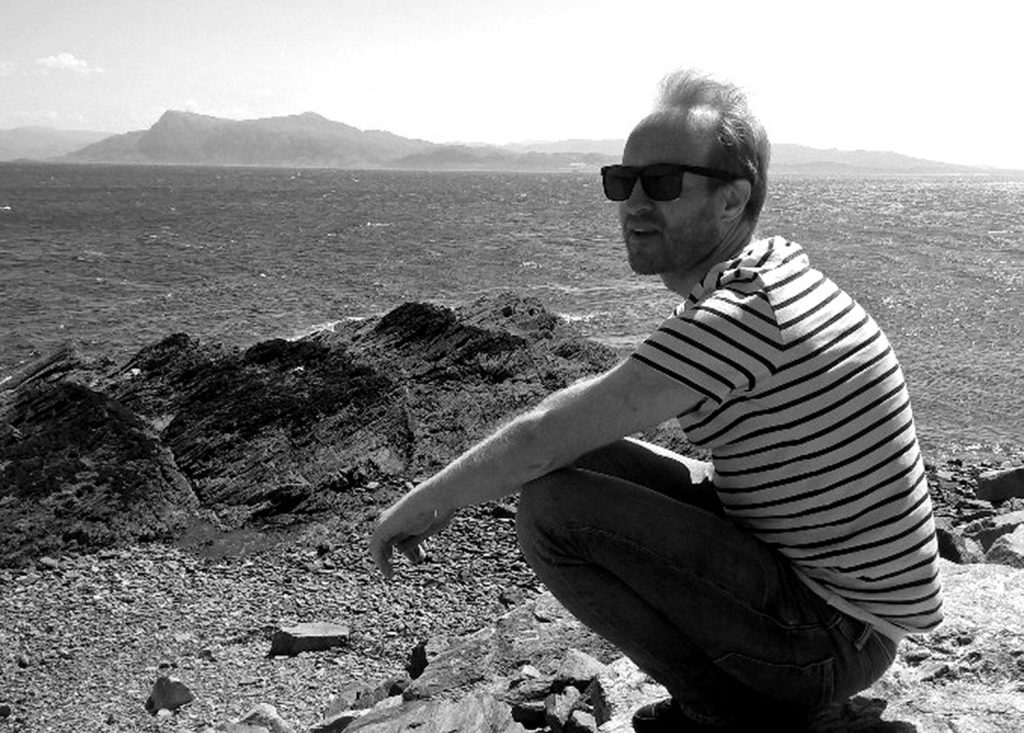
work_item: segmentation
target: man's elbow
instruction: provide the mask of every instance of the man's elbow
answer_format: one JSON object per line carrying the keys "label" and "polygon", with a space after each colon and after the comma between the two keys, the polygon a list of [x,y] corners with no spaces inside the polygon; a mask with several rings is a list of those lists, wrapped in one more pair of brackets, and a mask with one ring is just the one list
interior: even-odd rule
{"label": "man's elbow", "polygon": [[529,481],[569,465],[576,457],[567,450],[562,431],[549,411],[541,408],[521,416],[515,422],[512,427],[512,439],[516,442],[526,480]]}

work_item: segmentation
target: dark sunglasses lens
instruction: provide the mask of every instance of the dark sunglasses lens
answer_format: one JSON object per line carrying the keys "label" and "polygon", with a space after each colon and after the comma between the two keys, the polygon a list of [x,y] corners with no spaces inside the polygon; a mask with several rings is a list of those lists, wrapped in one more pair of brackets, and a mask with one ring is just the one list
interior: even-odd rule
{"label": "dark sunglasses lens", "polygon": [[629,170],[612,167],[602,171],[602,178],[605,195],[612,201],[623,201],[629,198],[635,184],[637,176]]}
{"label": "dark sunglasses lens", "polygon": [[643,173],[641,177],[643,189],[652,200],[659,201],[670,201],[679,197],[682,190],[682,171],[666,171],[658,172],[652,171]]}

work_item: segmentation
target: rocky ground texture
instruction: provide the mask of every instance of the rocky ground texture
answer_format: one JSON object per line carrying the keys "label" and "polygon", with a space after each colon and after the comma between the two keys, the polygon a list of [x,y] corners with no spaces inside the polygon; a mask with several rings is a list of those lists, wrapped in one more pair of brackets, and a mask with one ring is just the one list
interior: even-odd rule
{"label": "rocky ground texture", "polygon": [[[626,730],[632,706],[665,693],[572,619],[541,588],[515,548],[514,503],[485,505],[463,513],[432,545],[428,563],[402,568],[391,584],[379,580],[364,549],[378,510],[500,422],[553,390],[614,363],[616,354],[579,336],[535,301],[499,294],[455,310],[409,303],[380,318],[293,341],[272,340],[245,350],[227,349],[178,334],[145,348],[124,364],[85,362],[72,350],[57,351],[0,384],[0,731],[266,731]],[[986,464],[949,456],[931,456],[928,469],[946,565],[947,621],[935,633],[904,642],[895,666],[877,685],[846,705],[822,713],[817,730],[942,731],[1024,730],[1024,497],[1023,454]],[[681,450],[683,438],[668,426],[652,436]],[[300,624],[332,624],[308,636]]]}

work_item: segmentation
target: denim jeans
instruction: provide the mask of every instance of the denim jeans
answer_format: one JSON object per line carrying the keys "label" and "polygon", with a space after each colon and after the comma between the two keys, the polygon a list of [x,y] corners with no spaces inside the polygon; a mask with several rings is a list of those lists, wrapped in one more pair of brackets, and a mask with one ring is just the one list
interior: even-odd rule
{"label": "denim jeans", "polygon": [[788,719],[849,696],[871,685],[893,663],[896,643],[872,627],[829,606],[797,577],[790,562],[769,546],[733,525],[725,516],[710,479],[710,465],[628,438],[584,457],[574,467],[550,474],[522,487],[516,529],[524,555],[546,586],[578,619],[617,646],[649,675],[663,685],[691,717],[706,723],[737,724],[750,714],[763,723],[774,715]]}

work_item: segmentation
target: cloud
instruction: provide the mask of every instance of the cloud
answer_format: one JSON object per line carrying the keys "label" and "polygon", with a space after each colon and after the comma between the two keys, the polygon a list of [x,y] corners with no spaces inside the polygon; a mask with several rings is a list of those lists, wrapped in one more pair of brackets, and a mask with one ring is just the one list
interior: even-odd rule
{"label": "cloud", "polygon": [[12,62],[0,61],[0,77],[13,75],[15,73],[17,66],[16,64]]}
{"label": "cloud", "polygon": [[36,64],[41,67],[47,72],[52,71],[68,71],[80,74],[102,73],[104,70],[98,67],[92,66],[85,61],[77,58],[71,53],[64,52],[38,59],[36,60]]}

